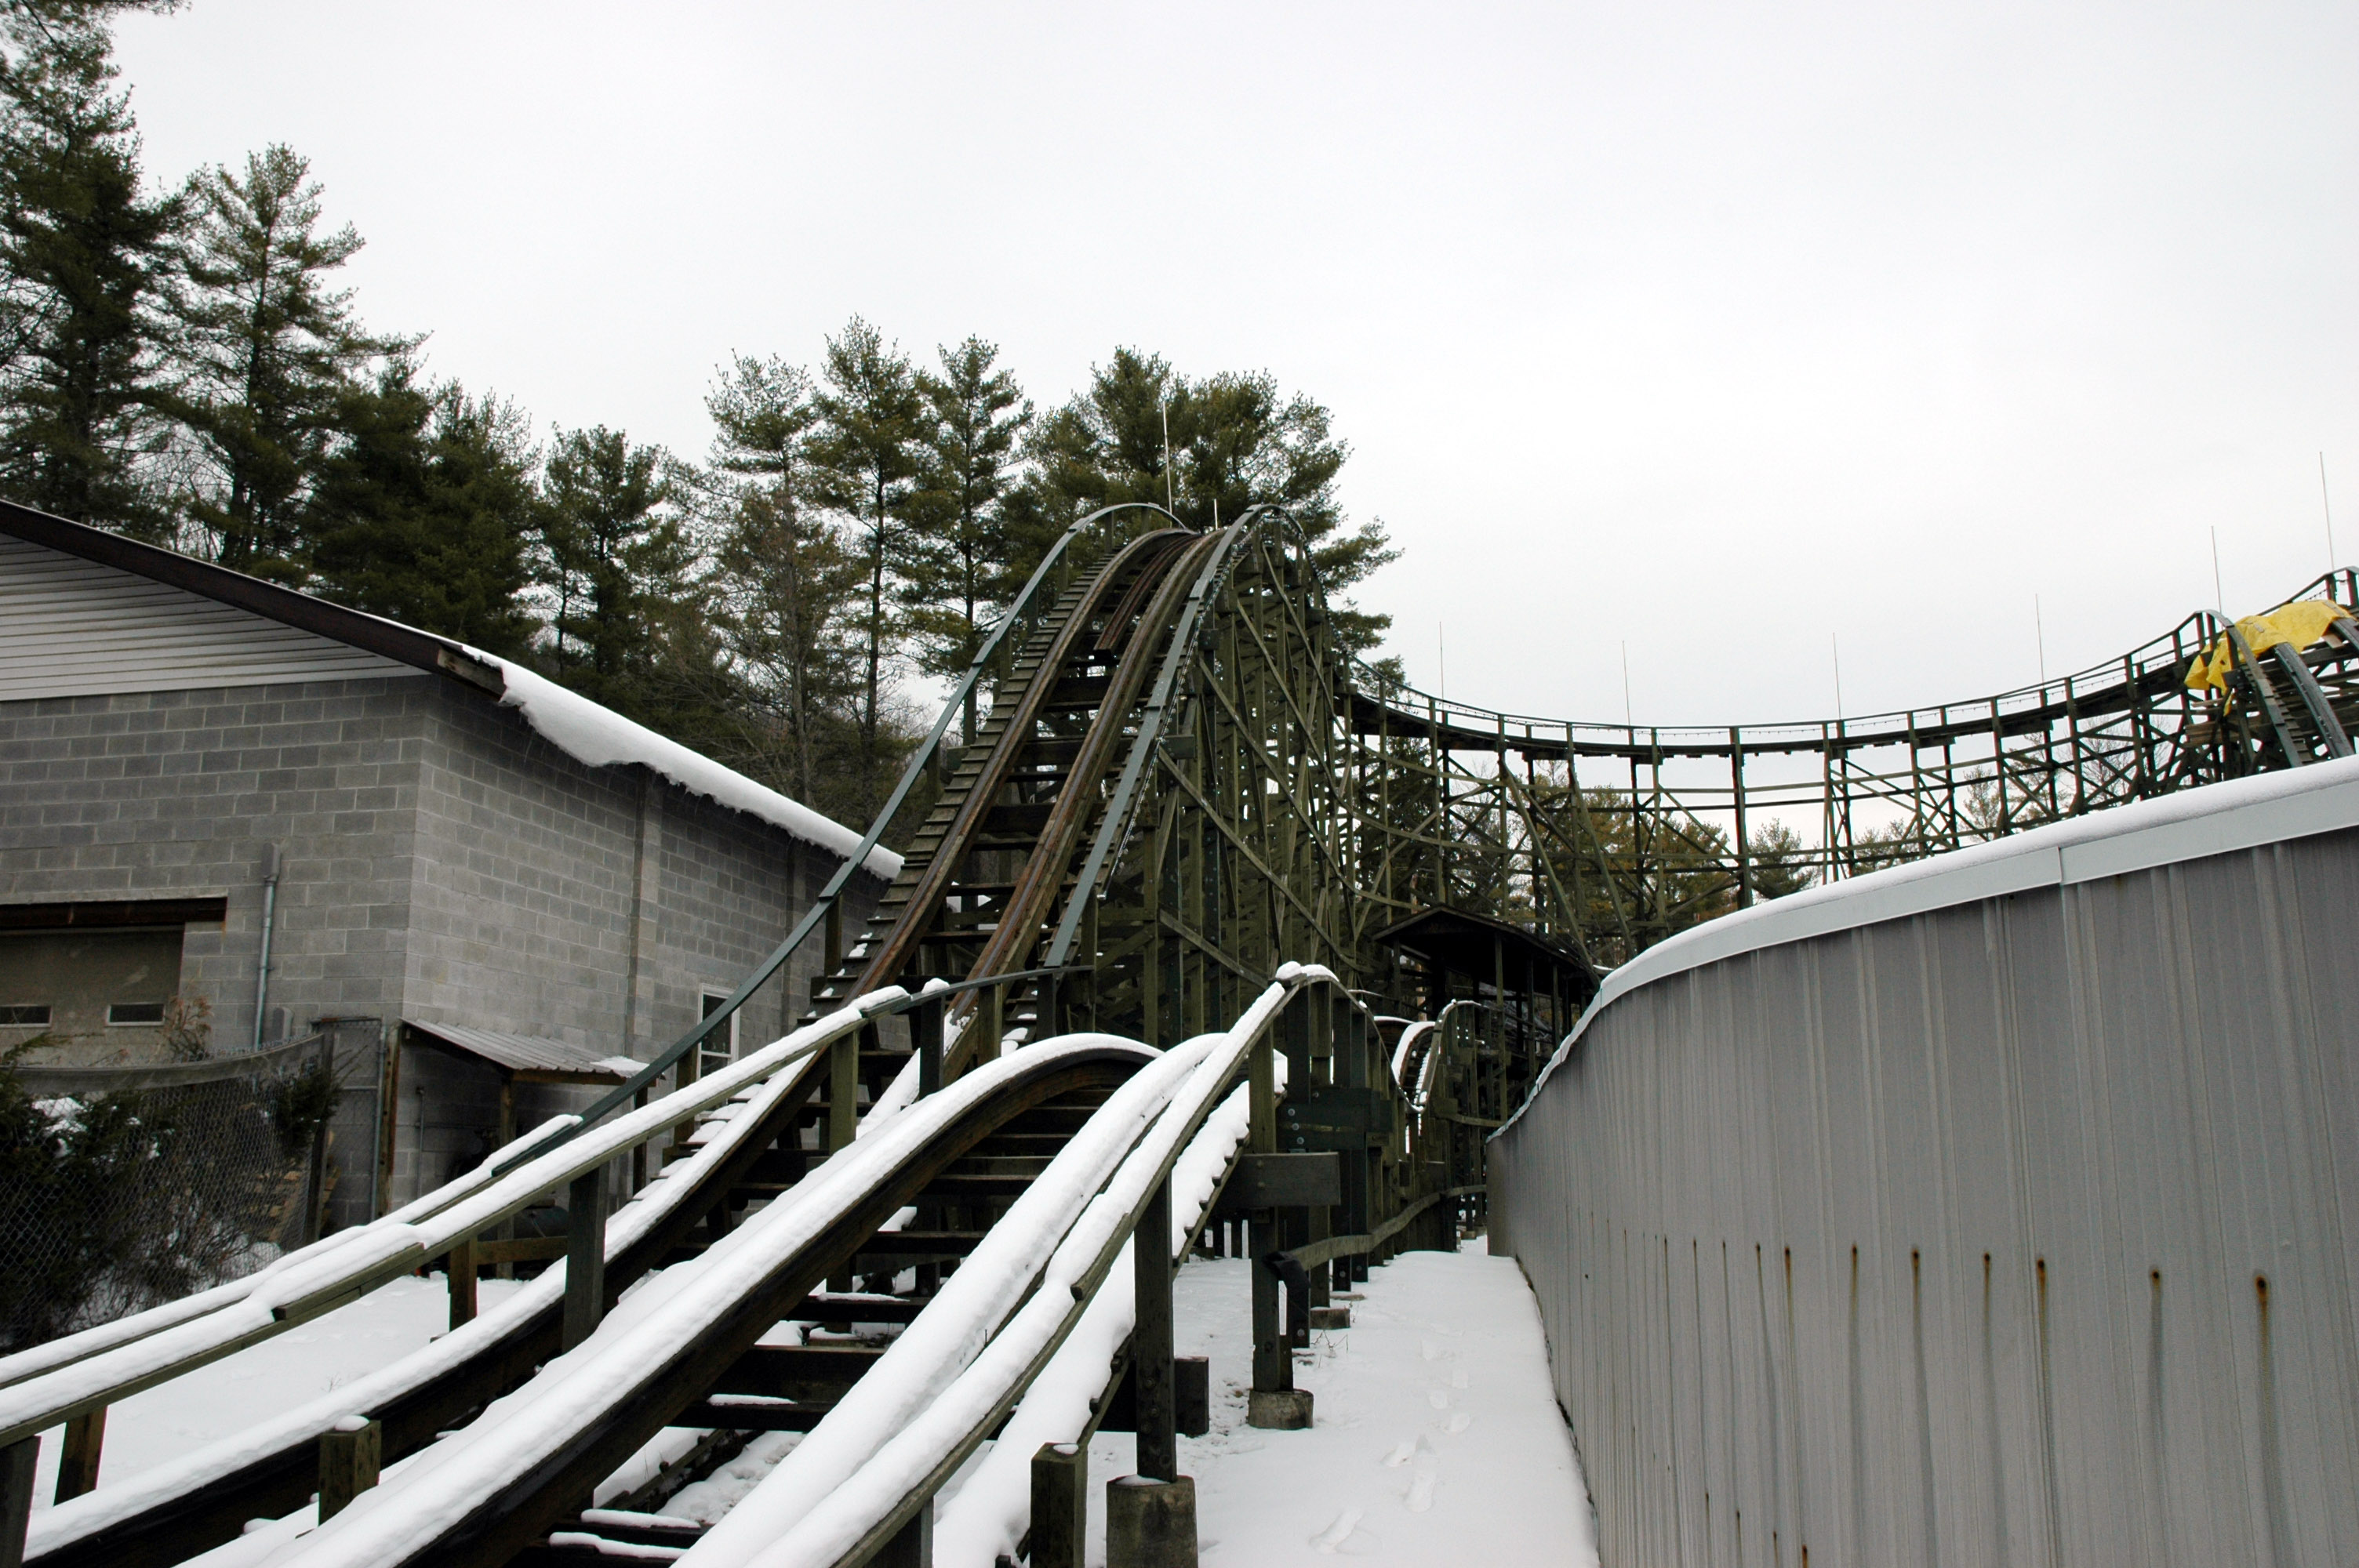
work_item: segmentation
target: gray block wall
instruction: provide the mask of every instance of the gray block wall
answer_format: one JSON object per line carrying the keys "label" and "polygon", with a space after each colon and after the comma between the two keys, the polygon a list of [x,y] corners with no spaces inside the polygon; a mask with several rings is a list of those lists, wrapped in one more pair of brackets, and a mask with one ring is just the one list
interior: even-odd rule
{"label": "gray block wall", "polygon": [[180,994],[211,1000],[216,1048],[239,1048],[252,1039],[266,846],[280,844],[284,860],[274,945],[273,999],[299,1026],[313,1015],[397,1015],[402,1000],[401,934],[408,921],[418,767],[437,682],[424,676],[0,703],[0,900],[7,903],[221,895],[228,905],[222,926],[190,926],[184,944]]}
{"label": "gray block wall", "polygon": [[[222,896],[224,923],[188,928],[179,990],[211,1000],[217,1049],[239,1049],[252,1037],[265,847],[282,850],[269,1001],[296,1032],[326,1016],[418,1019],[556,1038],[609,1054],[649,1057],[695,1023],[705,989],[730,990],[799,919],[838,861],[781,829],[682,790],[638,767],[588,768],[537,735],[518,712],[454,681],[425,676],[0,703],[0,903]],[[419,1127],[428,1129],[424,1176],[436,1180],[483,1113],[481,1086],[406,1050],[397,1125],[396,1202],[417,1189]],[[802,1011],[820,957],[816,939],[746,1006],[742,1038],[747,1049],[777,1036]],[[519,1126],[587,1101],[591,1090],[522,1087],[516,1098]],[[883,883],[857,877],[848,928],[872,905]]]}

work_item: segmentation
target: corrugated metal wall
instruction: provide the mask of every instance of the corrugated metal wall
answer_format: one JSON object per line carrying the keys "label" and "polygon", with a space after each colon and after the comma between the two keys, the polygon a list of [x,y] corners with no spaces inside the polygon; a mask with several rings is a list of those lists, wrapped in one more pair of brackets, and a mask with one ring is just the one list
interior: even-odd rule
{"label": "corrugated metal wall", "polygon": [[1767,1564],[2356,1564],[2359,1550],[2359,833],[2343,831],[1917,915],[1727,958],[1640,987],[1603,1009],[1520,1119],[1491,1145],[1495,1250],[1517,1257],[1542,1303],[1558,1394],[1572,1422],[1599,1512],[1604,1561],[1614,1565]]}
{"label": "corrugated metal wall", "polygon": [[182,589],[13,538],[0,537],[0,700],[222,687],[248,687],[362,676],[407,676],[423,674],[410,666]]}

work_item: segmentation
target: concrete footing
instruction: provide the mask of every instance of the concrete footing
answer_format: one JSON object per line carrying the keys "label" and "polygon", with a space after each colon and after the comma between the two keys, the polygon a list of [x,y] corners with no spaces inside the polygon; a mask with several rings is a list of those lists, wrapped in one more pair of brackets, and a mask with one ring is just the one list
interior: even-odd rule
{"label": "concrete footing", "polygon": [[1351,1326],[1351,1308],[1347,1305],[1330,1305],[1326,1306],[1314,1306],[1310,1309],[1310,1326],[1314,1331],[1345,1329]]}
{"label": "concrete footing", "polygon": [[1107,1568],[1196,1568],[1198,1558],[1195,1487],[1192,1478],[1184,1476],[1169,1481],[1128,1475],[1107,1483]]}
{"label": "concrete footing", "polygon": [[1255,1390],[1249,1395],[1247,1423],[1251,1427],[1276,1430],[1303,1430],[1313,1425],[1313,1395],[1307,1390]]}

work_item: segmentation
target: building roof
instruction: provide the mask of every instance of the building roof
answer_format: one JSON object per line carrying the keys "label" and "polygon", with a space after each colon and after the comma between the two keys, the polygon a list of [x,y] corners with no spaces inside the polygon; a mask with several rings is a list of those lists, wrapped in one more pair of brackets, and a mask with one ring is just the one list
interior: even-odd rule
{"label": "building roof", "polygon": [[1567,992],[1575,1002],[1585,1003],[1598,988],[1597,974],[1576,941],[1570,946],[1507,922],[1470,911],[1438,906],[1423,909],[1373,935],[1372,941],[1423,958],[1451,972],[1472,976],[1479,981],[1492,978],[1498,957],[1504,957],[1511,986],[1526,968],[1556,969],[1565,977]]}
{"label": "building roof", "polygon": [[[0,555],[0,695],[51,696],[159,688],[153,647],[160,638],[204,643],[203,656],[173,658],[171,689],[419,671],[445,676],[516,709],[542,737],[588,766],[643,765],[682,788],[769,823],[840,857],[855,853],[864,837],[809,807],[513,663],[462,643],[200,560],[2,501],[0,538],[23,542]],[[166,591],[116,597],[102,627],[63,602],[100,586],[61,557],[129,574]],[[880,845],[866,856],[865,869],[889,881],[900,870],[901,857]],[[58,642],[70,632],[82,644],[72,657],[61,656]]]}
{"label": "building roof", "polygon": [[593,1049],[553,1039],[404,1018],[404,1025],[437,1043],[488,1062],[512,1076],[527,1081],[612,1084],[622,1082],[644,1065],[629,1058],[602,1055]]}

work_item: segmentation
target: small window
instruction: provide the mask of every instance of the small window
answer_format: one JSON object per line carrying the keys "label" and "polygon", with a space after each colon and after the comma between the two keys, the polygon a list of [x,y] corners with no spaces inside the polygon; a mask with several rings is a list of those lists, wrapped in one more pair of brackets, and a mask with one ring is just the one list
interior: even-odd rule
{"label": "small window", "polygon": [[[743,1009],[730,1015],[722,1027],[706,1037],[701,1046],[700,1070],[712,1070],[734,1060],[738,1053],[739,1027],[743,1015]],[[708,990],[702,993],[700,1018],[710,1018],[727,1002],[730,992]]]}
{"label": "small window", "polygon": [[165,1003],[158,1001],[143,1003],[117,1003],[110,1005],[107,1011],[107,1023],[111,1026],[157,1026],[163,1022]]}
{"label": "small window", "polygon": [[51,1006],[47,1004],[0,1005],[0,1027],[47,1027],[51,1022]]}

